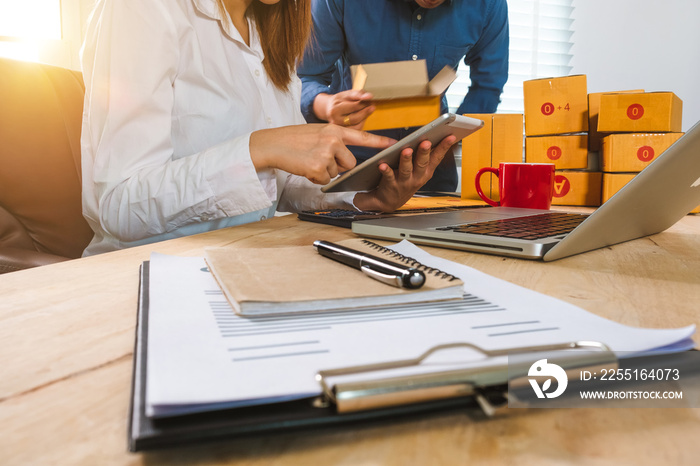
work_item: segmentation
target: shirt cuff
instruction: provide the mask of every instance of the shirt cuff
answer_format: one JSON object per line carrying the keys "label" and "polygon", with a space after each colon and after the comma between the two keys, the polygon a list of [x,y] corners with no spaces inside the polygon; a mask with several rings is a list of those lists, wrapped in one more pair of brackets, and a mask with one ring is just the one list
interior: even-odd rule
{"label": "shirt cuff", "polygon": [[496,113],[500,101],[501,91],[498,91],[481,88],[474,88],[469,91],[462,103],[457,110],[457,114],[482,113]]}
{"label": "shirt cuff", "polygon": [[249,146],[250,134],[229,140],[205,152],[202,157],[212,157],[217,163],[208,164],[209,169],[206,179],[214,196],[217,207],[221,210],[220,214],[213,217],[230,217],[270,207],[277,197],[277,190],[275,170],[266,170],[258,173],[251,159]]}

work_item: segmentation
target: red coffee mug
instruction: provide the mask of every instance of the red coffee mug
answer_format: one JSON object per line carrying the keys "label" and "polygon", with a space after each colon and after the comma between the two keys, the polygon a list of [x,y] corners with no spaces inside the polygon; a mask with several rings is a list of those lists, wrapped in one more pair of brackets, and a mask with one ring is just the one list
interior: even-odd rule
{"label": "red coffee mug", "polygon": [[[500,163],[498,169],[490,167],[483,168],[478,171],[475,180],[477,193],[484,201],[493,206],[516,207],[549,210],[551,205],[553,195],[555,164],[517,163]],[[485,173],[492,173],[498,177],[500,202],[491,199],[483,193],[480,184],[480,177]]]}

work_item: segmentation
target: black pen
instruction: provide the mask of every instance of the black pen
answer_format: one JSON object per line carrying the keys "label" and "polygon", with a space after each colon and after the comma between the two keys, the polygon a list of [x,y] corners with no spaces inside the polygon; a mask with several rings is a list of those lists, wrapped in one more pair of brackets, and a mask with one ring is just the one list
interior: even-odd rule
{"label": "black pen", "polygon": [[361,271],[370,277],[392,286],[414,289],[420,288],[425,282],[426,278],[424,273],[417,268],[395,263],[366,253],[332,243],[325,241],[316,240],[313,244],[318,253],[324,256],[355,268]]}

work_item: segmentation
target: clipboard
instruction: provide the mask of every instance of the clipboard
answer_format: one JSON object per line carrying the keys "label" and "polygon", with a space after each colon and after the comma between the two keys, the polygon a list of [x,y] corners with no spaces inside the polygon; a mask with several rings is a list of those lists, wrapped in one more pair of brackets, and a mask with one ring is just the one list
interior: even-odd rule
{"label": "clipboard", "polygon": [[[470,368],[425,374],[418,376],[377,379],[362,383],[334,384],[329,380],[338,376],[406,367],[419,364],[436,352],[462,346],[480,351],[488,358],[503,356],[505,351],[487,351],[470,344],[462,342],[440,345],[415,358],[369,365],[320,371],[316,376],[322,392],[321,396],[285,402],[154,419],[146,416],[146,374],[149,298],[149,261],[141,265],[138,299],[138,307],[128,430],[128,450],[135,452],[248,436],[265,435],[300,429],[352,428],[365,424],[396,420],[412,416],[429,416],[456,410],[482,411],[488,417],[497,415],[508,406],[509,388],[526,387],[526,377],[513,377],[513,365],[495,364],[478,369]],[[619,360],[604,343],[584,341],[557,345],[536,346],[509,350],[508,353],[545,354],[552,351],[591,348],[596,351],[583,353],[579,357],[573,351],[565,369],[574,372],[582,369],[595,370],[602,368],[665,366],[670,361],[685,372],[698,374],[697,351],[691,351]],[[518,374],[526,374],[526,367],[515,368]]]}
{"label": "clipboard", "polygon": [[466,397],[438,400],[431,402],[343,414],[338,414],[334,406],[320,402],[318,397],[251,407],[238,408],[159,419],[148,418],[145,413],[146,371],[149,302],[148,297],[148,261],[141,265],[138,299],[138,308],[128,429],[128,448],[130,452],[136,452],[184,445],[190,443],[221,440],[253,435],[270,434],[303,428],[307,429],[354,426],[383,419],[397,419],[404,416],[421,414],[425,415],[458,409],[472,409],[478,406],[473,398]]}

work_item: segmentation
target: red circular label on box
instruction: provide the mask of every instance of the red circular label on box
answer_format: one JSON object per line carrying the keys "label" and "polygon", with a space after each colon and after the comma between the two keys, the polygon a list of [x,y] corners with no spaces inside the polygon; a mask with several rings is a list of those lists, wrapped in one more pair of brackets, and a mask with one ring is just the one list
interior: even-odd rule
{"label": "red circular label on box", "polygon": [[554,185],[553,196],[559,198],[566,196],[569,192],[571,188],[570,182],[565,176],[561,175],[556,175],[554,181]]}
{"label": "red circular label on box", "polygon": [[548,116],[553,114],[555,109],[554,105],[553,104],[549,102],[545,102],[541,107],[541,111],[543,115]]}
{"label": "red circular label on box", "polygon": [[637,120],[641,118],[644,114],[644,107],[640,104],[633,104],[628,107],[627,112],[627,116],[632,120]]}
{"label": "red circular label on box", "polygon": [[637,153],[637,157],[640,161],[644,162],[648,162],[652,160],[654,158],[655,154],[654,149],[650,146],[643,146],[638,149]]}
{"label": "red circular label on box", "polygon": [[562,151],[560,147],[556,146],[552,146],[547,149],[547,157],[551,160],[558,160],[562,155]]}

